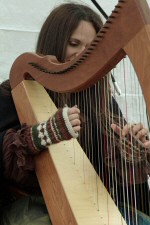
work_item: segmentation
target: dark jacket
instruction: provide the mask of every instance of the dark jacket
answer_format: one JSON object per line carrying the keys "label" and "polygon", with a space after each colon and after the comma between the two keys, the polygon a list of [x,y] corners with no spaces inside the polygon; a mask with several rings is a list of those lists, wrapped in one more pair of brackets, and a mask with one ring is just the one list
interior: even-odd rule
{"label": "dark jacket", "polygon": [[18,127],[19,129],[20,125],[19,120],[17,115],[13,100],[11,95],[5,95],[3,94],[1,88],[0,90],[0,214],[2,211],[2,209],[4,205],[6,197],[4,193],[4,189],[3,187],[4,183],[3,174],[3,169],[2,152],[3,138],[6,132],[9,128]]}

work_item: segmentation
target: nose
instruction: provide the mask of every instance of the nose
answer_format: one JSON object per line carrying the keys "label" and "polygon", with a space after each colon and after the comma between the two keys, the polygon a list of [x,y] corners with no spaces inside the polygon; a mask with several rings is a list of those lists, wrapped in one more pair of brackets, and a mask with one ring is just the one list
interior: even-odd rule
{"label": "nose", "polygon": [[85,50],[86,46],[84,44],[81,49],[81,52]]}
{"label": "nose", "polygon": [[79,47],[81,48],[77,50],[79,51],[76,52],[76,56],[77,56],[82,52],[85,50],[86,46],[82,45],[84,46]]}

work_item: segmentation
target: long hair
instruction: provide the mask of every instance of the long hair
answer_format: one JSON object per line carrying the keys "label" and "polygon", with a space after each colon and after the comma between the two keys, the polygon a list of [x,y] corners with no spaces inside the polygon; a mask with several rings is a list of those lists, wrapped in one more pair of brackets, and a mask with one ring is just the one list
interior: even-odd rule
{"label": "long hair", "polygon": [[[54,55],[59,60],[57,61],[63,62],[65,61],[66,49],[69,42],[70,37],[81,21],[83,21],[90,22],[93,26],[97,34],[103,24],[101,17],[99,15],[86,5],[75,3],[66,3],[60,5],[53,10],[49,15],[45,21],[43,25],[39,34],[39,35],[36,48],[36,52],[37,54],[48,55]],[[59,95],[58,94],[51,91],[48,91],[52,99],[55,102],[56,106],[58,101],[61,102],[61,105],[65,104],[66,98],[63,94]],[[69,103],[70,99],[70,98],[74,98],[74,97],[73,93],[72,95],[68,94],[67,99]]]}
{"label": "long hair", "polygon": [[80,21],[86,21],[92,23],[92,24],[95,29],[96,33],[99,31],[102,25],[102,21],[99,15],[97,14],[91,9],[88,6],[74,3],[67,3],[59,6],[52,11],[47,18],[42,27],[39,35],[36,50],[37,53],[45,55],[55,55],[57,59],[61,62],[64,62],[65,58],[66,48],[70,37],[73,32],[77,27]]}
{"label": "long hair", "polygon": [[[72,34],[82,20],[83,21],[90,22],[93,26],[97,34],[103,24],[101,17],[90,8],[88,6],[74,3],[67,3],[59,6],[52,11],[44,23],[40,32],[37,44],[36,53],[44,55],[55,55],[57,59],[61,62],[65,62],[66,49],[70,38]],[[81,113],[82,126],[82,130],[80,134],[80,139],[79,141],[84,150],[94,166],[98,169],[98,161],[97,152],[92,153],[93,155],[91,160],[91,153],[90,148],[94,143],[94,148],[97,149],[97,145],[96,136],[97,138],[96,129],[96,125],[97,123],[95,114],[97,114],[96,106],[97,99],[93,105],[91,113],[91,107],[89,100],[86,105],[88,110],[85,113],[83,108],[84,104],[84,98],[85,92],[81,90],[77,97],[76,93],[59,94],[48,90],[50,96],[58,108],[59,107],[63,107],[64,104],[68,104],[70,106],[77,104],[80,109]],[[98,89],[102,94],[103,90],[103,84],[99,82],[95,86],[91,87],[88,92],[94,100],[95,92]],[[88,146],[86,143],[85,136],[86,129],[91,131],[94,139],[91,139],[91,137],[87,138],[89,141]],[[87,125],[89,120],[91,124]],[[86,70],[85,75],[86,77]]]}

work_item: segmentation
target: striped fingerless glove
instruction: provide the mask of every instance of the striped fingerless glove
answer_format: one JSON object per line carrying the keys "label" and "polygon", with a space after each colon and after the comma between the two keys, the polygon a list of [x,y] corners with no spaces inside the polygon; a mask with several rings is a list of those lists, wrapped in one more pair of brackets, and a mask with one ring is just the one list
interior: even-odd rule
{"label": "striped fingerless glove", "polygon": [[37,125],[32,126],[30,129],[31,138],[32,142],[32,149],[34,146],[34,149],[40,151],[46,149],[47,149],[48,146],[54,143],[57,143],[64,140],[68,140],[72,138],[76,138],[78,137],[78,133],[74,132],[74,131],[68,117],[68,107],[64,107],[63,109],[59,109],[52,117],[45,122],[43,122]]}

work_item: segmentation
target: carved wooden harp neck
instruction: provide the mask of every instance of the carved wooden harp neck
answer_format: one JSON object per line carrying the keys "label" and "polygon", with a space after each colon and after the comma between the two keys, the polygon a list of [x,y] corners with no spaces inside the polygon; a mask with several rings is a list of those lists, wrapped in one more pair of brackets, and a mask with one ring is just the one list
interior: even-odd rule
{"label": "carved wooden harp neck", "polygon": [[11,70],[10,75],[10,79],[11,87],[13,88],[23,80],[26,79],[30,76],[35,80],[36,80],[48,89],[61,93],[66,92],[74,92],[82,90],[88,87],[94,83],[99,80],[113,68],[126,54],[124,48],[127,44],[143,27],[145,25],[149,24],[150,20],[150,14],[147,5],[146,1],[140,0],[120,0],[116,6],[112,13],[89,47],[85,51],[72,61],[65,63],[56,64],[51,62],[51,57],[49,56],[42,57],[32,53],[25,53],[18,57],[14,63]]}

